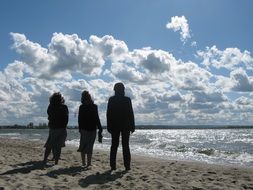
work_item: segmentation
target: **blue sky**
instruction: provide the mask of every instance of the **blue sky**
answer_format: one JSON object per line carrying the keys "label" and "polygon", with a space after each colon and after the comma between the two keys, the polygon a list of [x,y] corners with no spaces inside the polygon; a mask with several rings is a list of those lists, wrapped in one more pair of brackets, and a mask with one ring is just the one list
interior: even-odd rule
{"label": "blue sky", "polygon": [[164,27],[171,17],[185,15],[188,21],[195,40],[198,41],[198,47],[202,49],[207,46],[211,46],[215,44],[222,49],[235,46],[241,49],[246,49],[252,52],[252,39],[253,27],[250,23],[253,14],[251,9],[253,5],[252,1],[248,0],[241,2],[234,0],[225,0],[221,1],[217,0],[211,1],[165,1],[148,1],[144,0],[136,1],[117,1],[113,0],[105,1],[85,1],[79,0],[72,2],[67,0],[59,1],[18,1],[10,0],[8,1],[1,1],[0,13],[1,21],[1,29],[0,33],[1,37],[1,66],[13,60],[13,53],[10,49],[11,42],[9,33],[12,32],[24,33],[32,40],[44,45],[48,44],[53,32],[61,32],[67,34],[77,33],[81,38],[87,38],[91,35],[95,34],[99,36],[107,35],[111,35],[118,39],[124,40],[130,49],[141,48],[146,46],[150,46],[157,49],[176,51],[183,48],[187,53],[187,47],[183,47],[178,38],[178,34],[167,30]]}
{"label": "blue sky", "polygon": [[[136,112],[137,124],[251,124],[253,116],[253,86],[252,69],[253,65],[252,56],[253,49],[252,42],[253,27],[251,23],[253,16],[251,0],[239,1],[234,0],[210,1],[202,0],[176,1],[149,1],[145,0],[135,1],[117,1],[113,0],[103,1],[69,1],[65,0],[25,1],[4,0],[0,2],[0,78],[3,84],[0,88],[1,115],[2,123],[18,123],[21,117],[24,123],[31,121],[38,122],[46,122],[45,105],[50,94],[55,91],[61,91],[65,97],[71,113],[76,112],[79,103],[78,98],[74,99],[70,96],[78,97],[83,89],[89,89],[100,109],[102,123],[105,122],[106,101],[111,94],[113,82],[122,81],[128,86],[128,95],[132,97]],[[81,51],[78,44],[80,40],[88,42],[87,49]],[[77,49],[68,49],[71,42],[76,44],[79,53],[72,53]],[[187,38],[182,37],[182,31],[185,26]],[[37,110],[32,112],[22,107],[32,107]],[[178,19],[179,26],[172,22],[172,18]],[[90,66],[84,59],[93,60]],[[70,123],[75,124],[75,118],[71,117]],[[18,73],[20,77],[9,77]],[[47,51],[46,55],[36,52],[42,52]],[[63,56],[68,60],[64,64]],[[19,111],[15,110],[16,106],[20,107]],[[167,23],[171,23],[170,27],[166,27]],[[40,64],[41,70],[35,63]],[[18,101],[17,97],[23,94]]]}

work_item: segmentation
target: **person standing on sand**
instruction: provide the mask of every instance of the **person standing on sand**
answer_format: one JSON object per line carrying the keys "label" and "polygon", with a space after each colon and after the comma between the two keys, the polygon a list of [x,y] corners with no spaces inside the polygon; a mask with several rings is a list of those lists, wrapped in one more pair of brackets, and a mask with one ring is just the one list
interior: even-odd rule
{"label": "person standing on sand", "polygon": [[43,161],[46,165],[47,159],[51,151],[52,150],[55,163],[57,166],[61,153],[61,147],[65,147],[65,143],[67,135],[66,126],[67,128],[68,120],[68,114],[69,116],[68,108],[64,103],[65,101],[62,95],[58,92],[59,93],[55,93],[49,98],[50,103],[47,110],[49,123],[48,122],[49,130],[49,135],[45,145],[44,146],[46,149],[45,148],[44,159]]}
{"label": "person standing on sand", "polygon": [[[93,148],[96,137],[97,128],[99,129],[98,136],[98,140],[101,144],[102,142],[102,129],[98,113],[98,109],[96,103],[95,105],[88,91],[83,91],[81,99],[81,103],[82,103],[79,108],[78,119],[78,123],[80,135],[80,144],[78,150],[81,154],[82,161],[82,165],[87,167],[91,166],[91,162],[93,150]],[[87,166],[86,163],[86,156],[87,158]]]}
{"label": "person standing on sand", "polygon": [[112,140],[110,154],[110,164],[111,170],[116,170],[116,159],[117,151],[119,144],[119,138],[121,134],[122,142],[123,153],[124,165],[126,170],[130,170],[131,155],[130,152],[129,143],[130,131],[132,134],[135,130],[135,126],[134,115],[132,107],[131,99],[130,98],[125,96],[125,88],[123,84],[124,83],[116,83],[114,86],[115,95],[109,98],[107,110],[107,129],[110,134],[111,134]]}

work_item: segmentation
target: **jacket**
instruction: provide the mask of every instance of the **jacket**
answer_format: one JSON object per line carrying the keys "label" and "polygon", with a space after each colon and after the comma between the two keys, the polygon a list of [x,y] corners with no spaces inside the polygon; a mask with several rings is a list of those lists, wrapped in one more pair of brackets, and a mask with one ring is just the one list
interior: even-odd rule
{"label": "jacket", "polygon": [[119,131],[130,131],[134,132],[135,128],[134,114],[133,111],[131,100],[130,98],[122,95],[116,95],[109,98],[107,110],[107,128],[108,132]]}
{"label": "jacket", "polygon": [[98,109],[96,104],[83,104],[79,106],[78,122],[79,130],[83,130],[82,129],[89,131],[92,131],[97,129],[98,128],[101,132],[102,130],[102,129],[98,113]]}
{"label": "jacket", "polygon": [[66,105],[62,104],[58,105],[49,105],[47,110],[49,123],[48,124],[49,128],[54,129],[62,128],[66,128],[68,123],[69,116],[68,107]]}

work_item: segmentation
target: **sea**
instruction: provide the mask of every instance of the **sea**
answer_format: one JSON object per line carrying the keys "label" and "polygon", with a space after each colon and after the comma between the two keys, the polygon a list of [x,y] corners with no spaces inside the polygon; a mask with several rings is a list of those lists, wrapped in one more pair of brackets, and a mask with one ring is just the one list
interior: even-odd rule
{"label": "sea", "polygon": [[[253,129],[160,129],[158,130],[152,129],[146,130],[137,130],[130,136],[130,147],[132,154],[172,160],[197,161],[203,162],[211,164],[232,165],[247,167],[253,167]],[[48,129],[0,129],[0,138],[21,139],[25,139],[35,141],[40,141],[45,142],[48,135]],[[66,144],[77,149],[79,142],[79,134],[78,129],[68,129],[68,135]],[[104,130],[103,135],[103,140],[102,144],[96,141],[94,147],[96,149],[109,151],[111,141],[110,134]],[[118,151],[122,151],[121,146]]]}

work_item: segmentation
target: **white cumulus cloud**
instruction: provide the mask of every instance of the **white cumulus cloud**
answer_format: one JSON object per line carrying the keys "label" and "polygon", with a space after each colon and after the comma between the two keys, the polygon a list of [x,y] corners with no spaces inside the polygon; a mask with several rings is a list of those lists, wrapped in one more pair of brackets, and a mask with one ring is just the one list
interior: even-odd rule
{"label": "white cumulus cloud", "polygon": [[[166,24],[166,28],[171,29],[176,32],[176,31],[180,31],[181,41],[186,42],[188,38],[191,38],[189,27],[187,19],[183,16],[179,17],[180,16],[173,16],[175,17],[171,17],[171,21]],[[196,45],[195,43],[194,45]]]}
{"label": "white cumulus cloud", "polygon": [[206,50],[204,51],[199,50],[196,55],[203,60],[202,63],[204,65],[208,68],[213,67],[219,69],[224,68],[229,70],[233,70],[239,67],[241,67],[249,70],[253,70],[253,59],[251,56],[250,52],[246,50],[242,52],[240,49],[236,48],[227,48],[224,50],[220,50],[215,46],[211,46],[213,47],[206,47]]}
{"label": "white cumulus cloud", "polygon": [[[252,99],[250,95],[253,91],[252,64],[252,58],[249,51],[242,51],[237,48],[228,48],[220,50],[214,46],[203,51],[198,51],[197,55],[203,60],[201,64],[191,60],[185,61],[176,57],[169,51],[144,47],[139,49],[129,50],[126,43],[109,35],[100,37],[93,35],[86,40],[75,34],[54,33],[45,47],[28,39],[24,34],[11,33],[13,40],[13,49],[20,55],[20,59],[15,60],[0,71],[0,123],[5,124],[26,124],[30,122],[39,123],[47,122],[47,113],[48,99],[53,92],[61,92],[65,98],[70,114],[70,125],[77,125],[76,115],[80,102],[81,92],[88,89],[98,107],[102,123],[106,124],[105,117],[108,98],[114,94],[113,85],[121,80],[126,86],[126,94],[132,98],[133,105],[137,124],[201,124],[229,122],[240,123],[242,118],[244,123],[250,123],[252,119]],[[226,68],[231,73],[226,75],[213,72],[212,68]],[[230,98],[229,93],[237,94],[237,99]],[[188,31],[179,27],[181,32]]]}
{"label": "white cumulus cloud", "polygon": [[249,77],[246,72],[242,69],[238,69],[231,72],[230,75],[231,78],[234,83],[233,84],[232,90],[236,91],[247,92],[253,91],[253,77]]}
{"label": "white cumulus cloud", "polygon": [[141,49],[138,49],[134,50],[131,54],[131,60],[136,64],[146,69],[152,73],[158,73],[168,72],[170,69],[171,62],[172,63],[176,61],[176,60],[173,55],[169,53],[162,50],[153,50],[150,48],[145,48]]}

